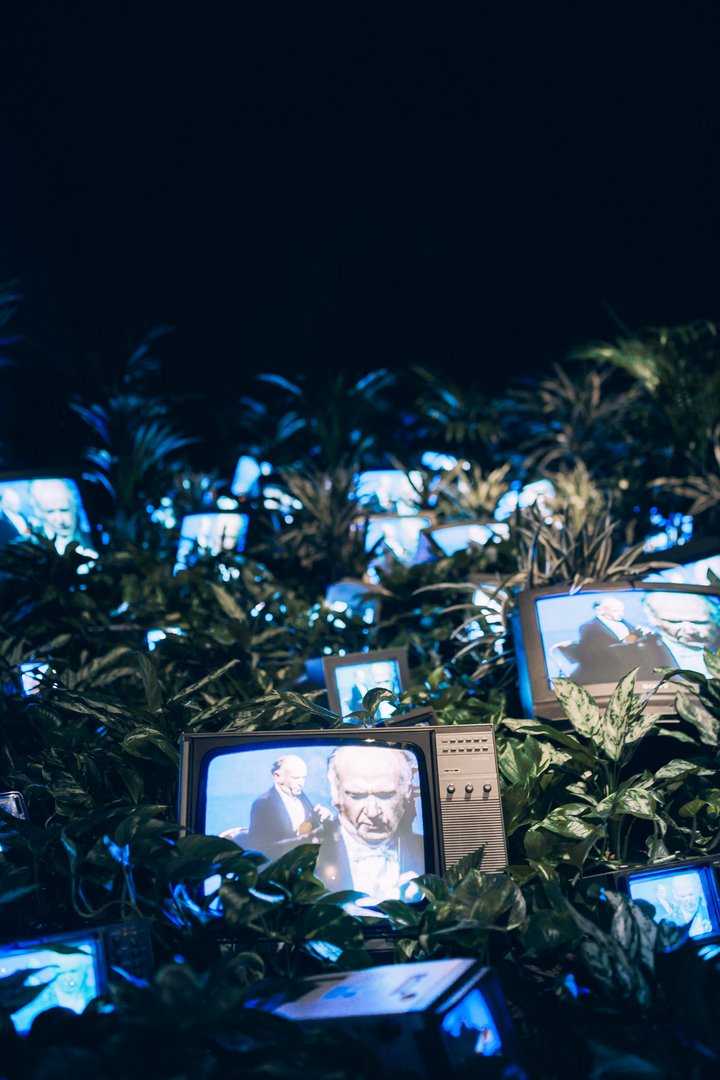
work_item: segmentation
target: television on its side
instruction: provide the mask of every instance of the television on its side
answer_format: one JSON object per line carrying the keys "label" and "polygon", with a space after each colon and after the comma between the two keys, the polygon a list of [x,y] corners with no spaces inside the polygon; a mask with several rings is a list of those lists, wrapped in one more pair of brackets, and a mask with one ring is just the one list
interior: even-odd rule
{"label": "television on its side", "polygon": [[[632,670],[638,668],[636,692],[649,694],[662,678],[656,668],[683,668],[707,674],[703,650],[720,648],[720,591],[708,587],[633,580],[589,583],[574,592],[568,584],[521,592],[512,624],[517,653],[521,698],[528,715],[556,721],[565,715],[553,690],[553,680],[563,676],[583,685],[601,706],[606,704],[617,682]],[[676,690],[670,680],[648,701],[649,710],[673,716]]]}
{"label": "television on its side", "polygon": [[210,512],[185,515],[182,519],[174,572],[191,567],[203,556],[216,556],[225,552],[241,553],[245,548],[249,522],[249,515],[243,513],[229,512]]}
{"label": "television on its side", "polygon": [[[189,733],[182,735],[179,820],[186,830],[229,838],[244,849],[261,851],[269,862],[302,843],[319,846],[316,874],[331,893],[351,889],[368,897],[368,906],[389,899],[421,900],[412,878],[425,873],[439,873],[482,846],[482,869],[496,871],[506,867],[507,859],[493,725],[487,724],[448,726],[396,726],[368,729],[348,728],[220,733]],[[212,895],[221,881],[205,882],[205,895]]]}
{"label": "television on its side", "polygon": [[[0,811],[13,818],[28,820],[28,815],[26,805],[22,793],[15,791],[0,792]],[[0,854],[3,850],[3,840],[6,844],[15,833],[12,823],[3,817],[0,821]]]}
{"label": "television on its side", "polygon": [[706,943],[720,940],[720,859],[716,856],[691,859],[679,859],[638,868],[620,870],[607,877],[608,887],[625,894],[635,901],[642,900],[655,907],[654,921],[666,920],[678,926],[687,926],[689,938]]}
{"label": "television on its side", "polygon": [[30,1002],[12,1011],[11,1018],[17,1032],[22,1035],[29,1031],[35,1018],[50,1008],[61,1007],[81,1014],[90,1001],[106,992],[115,972],[119,971],[137,979],[149,979],[153,972],[153,958],[148,924],[141,920],[126,923],[51,936],[39,940],[0,945],[0,979],[25,972],[24,986],[42,988]]}
{"label": "television on its side", "polygon": [[485,547],[499,544],[509,539],[510,533],[510,526],[503,522],[475,520],[473,521],[451,522],[433,526],[426,529],[425,534],[433,549],[445,556],[451,556],[460,551],[464,551],[473,546]]}
{"label": "television on its side", "polygon": [[333,611],[336,615],[360,618],[364,623],[371,625],[379,620],[381,607],[381,600],[377,588],[358,579],[346,578],[332,584],[327,587],[325,595],[325,605]]}
{"label": "television on its side", "polygon": [[61,555],[73,541],[94,556],[92,531],[77,482],[72,477],[49,472],[0,473],[0,548],[17,539],[31,539],[41,536],[51,540]]}
{"label": "television on its side", "polygon": [[[323,668],[329,708],[345,718],[354,711],[362,709],[363,696],[371,689],[384,688],[398,695],[410,685],[410,679],[406,647],[327,656],[322,657]],[[395,710],[394,702],[386,701],[380,704],[376,714],[381,719],[387,719]]]}
{"label": "television on its side", "polygon": [[643,577],[643,581],[664,581],[675,584],[710,585],[708,572],[712,571],[720,579],[720,537],[687,542],[657,553],[658,561],[675,563],[675,566],[649,572]]}
{"label": "television on its side", "polygon": [[425,532],[432,524],[432,517],[425,515],[404,516],[400,515],[385,514],[371,516],[355,523],[355,528],[365,529],[365,551],[373,554],[371,568],[389,570],[396,562],[406,566],[415,565],[426,560],[430,553],[425,540]]}

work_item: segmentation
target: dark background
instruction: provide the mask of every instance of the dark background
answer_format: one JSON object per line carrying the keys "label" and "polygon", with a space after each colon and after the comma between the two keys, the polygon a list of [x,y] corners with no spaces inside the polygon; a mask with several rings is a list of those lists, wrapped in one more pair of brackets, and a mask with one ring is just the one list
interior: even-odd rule
{"label": "dark background", "polygon": [[143,331],[160,322],[177,327],[171,343],[164,345],[167,388],[204,396],[204,414],[240,392],[255,371],[301,372],[425,364],[496,390],[512,375],[544,370],[572,345],[650,324],[670,325],[718,315],[719,106],[717,8],[711,3],[691,7],[647,5],[508,6],[501,15],[436,9],[430,18],[345,8],[341,19],[307,9],[266,9],[263,19],[242,4],[75,5],[28,3],[2,12],[3,147],[0,186],[3,232],[0,279],[20,277],[25,298],[15,325],[27,338],[18,351],[22,373],[5,377],[5,419],[28,408],[48,421],[66,392],[92,391],[115,371]]}

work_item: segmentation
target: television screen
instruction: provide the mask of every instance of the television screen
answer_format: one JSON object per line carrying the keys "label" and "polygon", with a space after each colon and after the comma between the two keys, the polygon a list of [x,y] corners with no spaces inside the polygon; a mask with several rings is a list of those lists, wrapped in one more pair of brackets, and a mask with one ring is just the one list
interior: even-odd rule
{"label": "television screen", "polygon": [[[10,792],[0,792],[0,808],[4,813],[16,818],[27,820],[27,812],[23,797],[19,792],[12,791]],[[0,820],[0,854],[3,850],[3,845],[2,841],[8,839],[13,835],[15,831],[10,823],[4,820]]]}
{"label": "television screen", "polygon": [[490,544],[497,544],[509,538],[510,533],[509,526],[503,523],[487,522],[458,522],[436,527],[428,530],[427,534],[435,545],[440,549],[445,556],[450,556],[461,550],[465,550],[472,544],[483,546]]}
{"label": "television screen", "polygon": [[492,633],[497,639],[495,646],[495,652],[499,654],[503,652],[506,633],[507,629],[504,614],[504,606],[508,598],[507,592],[491,584],[476,588],[472,595],[472,604],[479,609],[480,619],[469,618],[457,636],[466,641],[474,641]]}
{"label": "television screen", "polygon": [[53,541],[58,551],[61,555],[72,541],[91,551],[92,540],[90,525],[83,506],[78,486],[73,479],[46,476],[31,478],[20,478],[0,480],[0,547],[17,538],[32,538],[33,534],[39,534]]}
{"label": "television screen", "polygon": [[542,509],[547,509],[548,516],[552,516],[547,503],[556,497],[556,489],[550,480],[544,479],[527,484],[519,489],[513,489],[505,493],[499,500],[493,516],[499,521],[504,521],[511,517],[517,509],[525,509],[536,504]]}
{"label": "television screen", "polygon": [[329,731],[325,740],[288,740],[287,747],[275,738],[270,745],[215,750],[206,756],[200,783],[201,798],[200,827],[205,833],[230,838],[246,849],[259,850],[273,861],[300,843],[320,844],[316,874],[330,891],[356,890],[376,902],[388,899],[419,900],[418,889],[410,885],[411,879],[425,872],[425,810],[422,792],[428,790],[421,759],[415,749],[335,739]]}
{"label": "television screen", "polygon": [[328,586],[325,596],[325,604],[334,612],[339,615],[357,616],[369,625],[376,621],[380,606],[380,599],[369,586],[360,581],[350,579],[346,579]]}
{"label": "television screen", "polygon": [[[398,695],[410,683],[406,649],[400,648],[323,657],[323,667],[328,694],[329,707],[344,717],[355,711],[362,709],[362,701],[368,691],[375,688],[387,689]],[[376,716],[380,719],[386,719],[394,712],[395,704],[389,700],[380,703]]]}
{"label": "television screen", "polygon": [[719,903],[717,886],[712,866],[699,866],[672,867],[652,872],[643,872],[630,875],[627,882],[628,891],[632,899],[646,901],[655,907],[655,921],[666,920],[678,926],[689,925],[689,937],[700,938],[720,933]]}
{"label": "television screen", "polygon": [[50,665],[46,663],[31,661],[23,663],[19,666],[22,690],[23,696],[28,696],[38,693],[43,677],[50,671]]}
{"label": "television screen", "polygon": [[582,685],[615,684],[632,669],[639,668],[638,679],[642,681],[660,680],[653,669],[664,667],[686,668],[708,675],[703,650],[720,648],[720,597],[699,592],[648,590],[639,588],[630,590],[585,591],[539,598],[535,602],[547,676],[551,686],[553,678],[568,677]]}
{"label": "television screen", "polygon": [[257,459],[248,455],[240,455],[231,485],[231,490],[234,495],[247,498],[257,498],[260,493],[260,479],[263,474],[261,466]]}
{"label": "television screen", "polygon": [[416,514],[418,501],[418,492],[421,488],[422,482],[421,474],[414,472],[407,474],[401,470],[393,469],[391,470],[372,470],[361,473],[357,476],[355,494],[359,504],[382,511],[411,515]]}
{"label": "television screen", "polygon": [[183,628],[170,626],[163,629],[152,629],[147,631],[146,636],[147,648],[149,652],[153,652],[160,642],[166,639],[169,635],[183,637],[187,636]]}
{"label": "television screen", "polygon": [[709,585],[708,571],[712,571],[716,577],[720,578],[720,554],[715,554],[708,557],[688,562],[684,564],[650,573],[644,577],[644,581],[666,581],[671,583],[680,584]]}
{"label": "television screen", "polygon": [[185,516],[182,521],[180,539],[178,544],[175,574],[178,570],[194,565],[199,556],[218,555],[224,552],[243,552],[246,543],[249,519],[247,514],[235,513],[202,513]]}
{"label": "television screen", "polygon": [[433,522],[426,516],[388,516],[369,517],[367,524],[365,548],[368,552],[377,550],[372,565],[389,567],[395,559],[403,565],[412,565],[422,560],[422,547],[423,531],[429,528]]}
{"label": "television screen", "polygon": [[41,988],[32,1001],[11,1014],[16,1030],[20,1033],[28,1032],[37,1014],[54,1007],[63,1007],[79,1014],[99,992],[99,976],[96,955],[97,946],[93,937],[89,935],[62,943],[62,952],[54,950],[50,944],[8,946],[0,948],[0,979],[22,971],[29,971],[24,986]]}

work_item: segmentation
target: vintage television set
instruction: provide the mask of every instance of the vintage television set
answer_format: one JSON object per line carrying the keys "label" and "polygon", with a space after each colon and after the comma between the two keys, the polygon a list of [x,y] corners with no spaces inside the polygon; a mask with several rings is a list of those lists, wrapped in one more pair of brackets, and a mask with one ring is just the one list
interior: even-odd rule
{"label": "vintage television set", "polygon": [[666,581],[673,584],[710,585],[708,570],[720,579],[720,537],[695,540],[657,552],[658,561],[675,563],[675,566],[652,571],[643,576],[644,581]]}
{"label": "vintage television set", "polygon": [[153,959],[149,926],[143,919],[130,922],[47,937],[39,940],[0,945],[0,979],[25,972],[24,986],[44,988],[28,1003],[10,1014],[16,1030],[21,1035],[29,1031],[36,1016],[50,1008],[62,1007],[81,1014],[90,1001],[106,992],[114,974],[121,978],[123,973],[135,979],[149,980],[153,973]]}
{"label": "vintage television set", "polygon": [[58,552],[62,554],[70,543],[74,542],[94,557],[92,531],[76,479],[48,471],[44,472],[0,473],[0,548],[15,539],[32,539],[37,536],[43,536],[53,541]]}
{"label": "vintage television set", "polygon": [[497,521],[505,521],[514,515],[518,510],[522,511],[536,505],[547,514],[546,520],[551,520],[552,514],[547,504],[557,497],[556,489],[549,479],[543,479],[520,486],[511,488],[499,500],[493,515]]}
{"label": "vintage television set", "polygon": [[[411,879],[425,873],[441,873],[467,855],[483,848],[481,869],[498,872],[508,864],[493,726],[489,724],[446,726],[410,726],[218,733],[187,733],[182,736],[179,819],[185,830],[228,838],[246,849],[261,851],[271,861],[304,842],[320,845],[316,873],[331,893],[352,889],[368,897],[367,907],[389,899],[421,900]],[[207,896],[219,886],[219,880],[204,887]]]}
{"label": "vintage television set", "polygon": [[[521,700],[528,715],[550,720],[562,719],[565,715],[553,690],[553,679],[564,676],[584,686],[601,706],[606,704],[617,682],[634,668],[639,668],[635,690],[641,694],[650,693],[662,679],[656,668],[686,668],[707,674],[703,650],[720,648],[720,589],[699,586],[628,580],[587,584],[574,592],[569,584],[521,592],[512,624],[517,653]],[[676,690],[669,680],[650,698],[648,709],[673,717]]]}
{"label": "vintage television set", "polygon": [[640,868],[622,869],[608,876],[606,880],[608,888],[626,894],[632,899],[645,901],[655,908],[655,922],[666,920],[678,926],[688,926],[688,934],[691,939],[703,942],[720,941],[720,856],[689,859],[678,859]]}
{"label": "vintage television set", "polygon": [[380,614],[382,592],[374,586],[357,579],[345,578],[328,586],[325,595],[325,605],[333,611],[336,615],[360,618],[364,623],[371,625],[379,620]]}
{"label": "vintage television set", "polygon": [[398,562],[403,565],[410,566],[425,561],[431,554],[425,538],[425,532],[432,524],[432,518],[427,515],[412,515],[381,514],[368,517],[355,523],[355,529],[365,529],[365,551],[373,554],[371,568],[389,570]]}
{"label": "vintage television set", "polygon": [[472,521],[451,522],[433,526],[426,529],[424,533],[433,549],[445,556],[451,556],[460,551],[466,550],[472,546],[486,547],[499,544],[509,539],[511,527],[503,522],[476,520]]}
{"label": "vintage television set", "polygon": [[520,1059],[518,1043],[503,994],[493,970],[472,959],[445,959],[406,964],[385,965],[352,972],[336,972],[293,981],[291,992],[272,990],[251,999],[247,1006],[280,1015],[312,1031],[336,1030],[347,1033],[374,1047],[385,1064],[419,1076],[473,1075],[509,1080],[523,1080],[527,1076]]}
{"label": "vintage television set", "polygon": [[422,485],[422,474],[418,472],[406,473],[399,469],[366,470],[355,477],[355,498],[359,504],[375,510],[402,515],[413,515],[417,513],[419,495]]}
{"label": "vintage television set", "polygon": [[203,556],[216,556],[226,552],[241,553],[245,547],[250,517],[244,513],[218,511],[185,515],[182,520],[174,573],[192,566]]}
{"label": "vintage television set", "polygon": [[[343,717],[356,710],[361,709],[364,695],[371,689],[384,688],[392,691],[398,695],[411,684],[406,647],[390,649],[326,656],[322,658],[324,679],[327,690],[329,708]],[[377,715],[385,720],[396,709],[393,702],[381,702]]]}
{"label": "vintage television set", "polygon": [[261,492],[261,481],[264,474],[262,463],[252,456],[243,454],[238,459],[230,488],[233,495],[240,499],[249,500],[259,499]]}

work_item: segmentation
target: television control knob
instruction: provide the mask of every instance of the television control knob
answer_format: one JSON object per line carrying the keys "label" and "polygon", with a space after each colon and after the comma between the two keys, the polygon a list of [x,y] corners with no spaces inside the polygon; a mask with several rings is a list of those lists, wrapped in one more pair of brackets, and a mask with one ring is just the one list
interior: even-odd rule
{"label": "television control knob", "polygon": [[447,793],[450,795],[454,794],[456,789],[454,784],[448,784],[447,787]]}
{"label": "television control knob", "polygon": [[486,793],[490,793],[492,790],[492,785],[489,783],[487,783],[483,785],[483,791]]}
{"label": "television control knob", "polygon": [[472,794],[474,788],[472,784],[469,783],[465,785],[465,792],[468,794]]}

